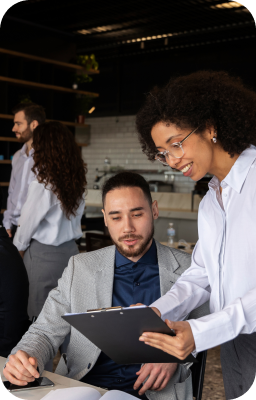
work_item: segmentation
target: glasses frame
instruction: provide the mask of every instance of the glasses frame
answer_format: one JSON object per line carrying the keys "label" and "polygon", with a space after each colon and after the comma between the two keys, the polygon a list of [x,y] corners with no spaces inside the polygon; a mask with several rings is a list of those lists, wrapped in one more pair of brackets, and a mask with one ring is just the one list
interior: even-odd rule
{"label": "glasses frame", "polygon": [[158,161],[162,164],[166,166],[170,165],[166,162],[162,161],[156,157],[158,156],[156,155],[161,155],[169,157],[169,155],[174,158],[178,159],[182,158],[185,153],[184,154],[184,150],[182,146],[183,142],[188,139],[190,135],[192,135],[199,127],[198,125],[198,127],[188,134],[184,139],[179,142],[172,143],[172,145],[178,145],[181,149],[183,153],[180,157],[177,157],[171,154],[172,153],[168,150],[164,150],[166,151],[156,153],[155,158]]}

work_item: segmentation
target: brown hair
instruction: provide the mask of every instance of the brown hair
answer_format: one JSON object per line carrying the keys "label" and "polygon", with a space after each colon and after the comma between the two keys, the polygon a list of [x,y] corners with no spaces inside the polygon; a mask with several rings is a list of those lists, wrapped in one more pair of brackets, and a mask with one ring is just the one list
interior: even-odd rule
{"label": "brown hair", "polygon": [[12,113],[15,114],[21,111],[23,111],[25,115],[25,118],[28,124],[29,125],[32,121],[37,120],[39,125],[40,124],[44,123],[46,119],[46,115],[43,107],[34,103],[21,103],[17,105],[12,109]]}
{"label": "brown hair", "polygon": [[72,134],[68,128],[59,122],[48,122],[37,126],[33,132],[34,164],[32,170],[37,177],[39,183],[43,183],[45,187],[49,184],[53,192],[61,202],[63,210],[68,219],[72,215],[76,216],[76,211],[85,192],[86,186],[86,174],[87,170],[81,156],[79,148]]}

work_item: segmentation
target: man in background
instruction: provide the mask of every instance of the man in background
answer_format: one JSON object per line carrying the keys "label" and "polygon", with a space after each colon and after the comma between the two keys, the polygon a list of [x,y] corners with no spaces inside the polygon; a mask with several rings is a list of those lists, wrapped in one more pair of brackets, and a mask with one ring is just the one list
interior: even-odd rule
{"label": "man in background", "polygon": [[[0,356],[7,357],[11,350],[20,340],[23,335],[27,330],[30,324],[27,312],[27,308],[29,289],[29,285],[27,273],[21,257],[16,247],[12,244],[4,227],[0,226]],[[2,193],[0,189],[0,209],[1,207]]]}
{"label": "man in background", "polygon": [[29,185],[34,178],[34,175],[31,170],[34,165],[32,144],[33,140],[33,131],[38,125],[44,122],[46,117],[43,107],[40,106],[33,103],[27,104],[18,104],[12,111],[14,115],[14,125],[12,130],[15,134],[20,143],[24,143],[23,147],[14,154],[12,162],[12,170],[8,194],[7,205],[7,210],[4,212],[3,225],[11,239],[15,234],[22,207],[26,199]]}

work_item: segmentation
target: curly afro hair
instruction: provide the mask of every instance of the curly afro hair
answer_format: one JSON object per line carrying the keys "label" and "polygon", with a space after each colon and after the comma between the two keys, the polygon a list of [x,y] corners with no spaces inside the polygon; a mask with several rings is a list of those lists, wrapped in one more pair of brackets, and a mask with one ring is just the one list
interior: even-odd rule
{"label": "curly afro hair", "polygon": [[200,134],[208,127],[212,125],[217,132],[218,141],[226,152],[232,157],[236,154],[240,154],[251,145],[256,145],[256,93],[251,90],[246,88],[238,77],[230,77],[227,72],[200,71],[186,76],[178,77],[170,80],[164,88],[153,91],[148,94],[145,103],[138,113],[136,119],[136,124],[140,142],[142,146],[142,150],[147,156],[149,160],[154,161],[157,150],[151,136],[151,130],[159,122],[173,123],[180,128],[189,128],[192,130],[199,126],[199,128],[196,133]]}

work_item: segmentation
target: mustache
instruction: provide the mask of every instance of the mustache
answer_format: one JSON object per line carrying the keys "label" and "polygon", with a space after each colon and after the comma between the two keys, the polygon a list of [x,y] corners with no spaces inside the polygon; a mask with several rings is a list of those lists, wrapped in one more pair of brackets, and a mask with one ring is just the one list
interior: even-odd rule
{"label": "mustache", "polygon": [[144,238],[140,235],[128,234],[129,235],[125,235],[118,238],[118,241],[121,241],[129,239],[133,240],[138,239],[142,239]]}

